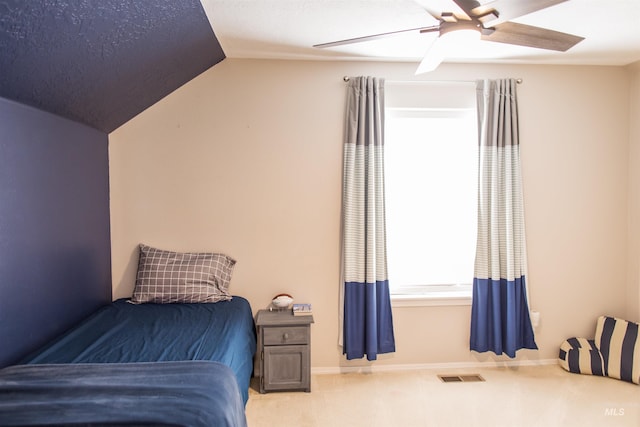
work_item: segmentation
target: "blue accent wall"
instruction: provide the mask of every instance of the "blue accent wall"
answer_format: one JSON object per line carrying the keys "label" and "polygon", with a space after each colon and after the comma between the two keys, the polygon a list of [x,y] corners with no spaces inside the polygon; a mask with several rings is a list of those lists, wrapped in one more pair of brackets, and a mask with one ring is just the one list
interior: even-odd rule
{"label": "blue accent wall", "polygon": [[50,1],[1,0],[0,5],[0,367],[14,362],[71,326],[111,299],[111,272],[109,216],[108,134],[153,104],[222,60],[225,56],[199,0],[72,0]]}
{"label": "blue accent wall", "polygon": [[108,157],[108,135],[95,129],[0,97],[0,366],[11,364],[65,330],[111,299],[111,278]]}

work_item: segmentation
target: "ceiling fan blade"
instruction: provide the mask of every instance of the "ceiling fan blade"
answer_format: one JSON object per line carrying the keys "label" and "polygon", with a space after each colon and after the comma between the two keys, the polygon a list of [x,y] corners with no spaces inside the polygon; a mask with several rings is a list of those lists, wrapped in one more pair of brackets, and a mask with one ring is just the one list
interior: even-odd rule
{"label": "ceiling fan blade", "polygon": [[584,39],[583,37],[532,26],[510,22],[506,22],[495,26],[495,30],[490,34],[480,36],[482,40],[538,48],[559,51],[566,51]]}
{"label": "ceiling fan blade", "polygon": [[414,4],[415,3],[423,9],[436,20],[440,20],[441,14],[439,10],[434,9],[431,1],[427,0],[413,0]]}
{"label": "ceiling fan blade", "polygon": [[[485,28],[494,26],[516,18],[522,16],[565,2],[566,0],[497,0],[474,8],[470,12],[479,19]],[[490,14],[491,11],[497,11],[497,14]]]}
{"label": "ceiling fan blade", "polygon": [[480,2],[476,0],[453,0],[464,12],[467,16],[468,19],[472,19],[470,18],[476,15],[473,12],[473,10],[481,6]]}
{"label": "ceiling fan blade", "polygon": [[423,59],[416,70],[415,75],[421,74],[435,70],[440,64],[444,60],[445,56],[444,48],[442,38],[437,37],[430,46],[427,50]]}
{"label": "ceiling fan blade", "polygon": [[423,33],[430,32],[439,31],[439,25],[435,25],[437,26],[421,27],[396,31],[389,32],[366,36],[354,38],[331,42],[313,45],[313,47],[319,48],[323,48],[339,46],[343,45],[363,42],[370,41],[408,32],[416,32]]}

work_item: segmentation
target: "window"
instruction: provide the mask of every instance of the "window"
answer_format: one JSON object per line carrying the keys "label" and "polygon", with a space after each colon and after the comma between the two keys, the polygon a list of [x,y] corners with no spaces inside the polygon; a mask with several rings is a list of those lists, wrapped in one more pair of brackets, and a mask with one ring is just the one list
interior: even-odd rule
{"label": "window", "polygon": [[444,107],[439,107],[433,96],[425,93],[432,105],[421,105],[407,102],[411,107],[398,106],[400,98],[387,103],[386,117],[385,168],[388,272],[393,299],[422,297],[437,298],[466,298],[470,296],[474,270],[477,218],[477,120],[473,88],[466,87],[468,92],[458,106],[452,106],[450,98]]}

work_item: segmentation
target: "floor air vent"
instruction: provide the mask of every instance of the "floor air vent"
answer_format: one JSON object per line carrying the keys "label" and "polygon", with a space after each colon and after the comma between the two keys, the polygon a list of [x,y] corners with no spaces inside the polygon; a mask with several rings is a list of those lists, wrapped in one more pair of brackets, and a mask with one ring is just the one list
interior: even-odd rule
{"label": "floor air vent", "polygon": [[438,375],[441,381],[446,383],[465,382],[481,382],[485,381],[481,375],[477,374],[470,374],[468,375]]}

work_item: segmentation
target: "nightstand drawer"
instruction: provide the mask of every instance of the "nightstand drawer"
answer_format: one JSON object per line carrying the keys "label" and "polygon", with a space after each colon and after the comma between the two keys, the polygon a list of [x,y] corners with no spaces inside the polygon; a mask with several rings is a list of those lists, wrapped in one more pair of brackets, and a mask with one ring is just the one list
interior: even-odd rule
{"label": "nightstand drawer", "polygon": [[263,328],[263,341],[264,345],[279,345],[302,344],[309,344],[309,329],[305,326],[292,326],[290,327],[267,327]]}

